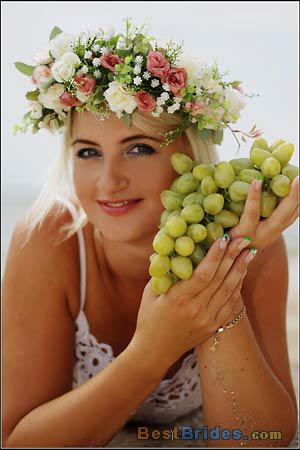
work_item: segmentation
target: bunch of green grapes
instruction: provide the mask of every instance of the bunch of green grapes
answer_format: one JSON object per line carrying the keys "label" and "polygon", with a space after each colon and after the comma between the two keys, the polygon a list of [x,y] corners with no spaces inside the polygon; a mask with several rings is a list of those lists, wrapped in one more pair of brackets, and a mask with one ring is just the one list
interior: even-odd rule
{"label": "bunch of green grapes", "polygon": [[299,173],[298,167],[288,163],[294,152],[294,146],[282,139],[278,140],[269,147],[265,138],[259,137],[253,142],[250,152],[250,158],[233,159],[228,162],[222,161],[216,165],[198,163],[185,154],[181,153],[174,153],[171,157],[171,163],[174,169],[179,174],[168,190],[161,192],[161,201],[165,209],[161,215],[159,229],[153,240],[153,247],[154,253],[150,257],[149,273],[151,277],[151,285],[154,292],[159,295],[167,291],[174,284],[181,280],[187,280],[191,278],[194,269],[205,256],[212,243],[238,224],[244,209],[248,192],[252,181],[257,178],[263,179],[263,184],[261,192],[261,218],[266,218],[272,213],[282,198],[288,195],[292,181]]}

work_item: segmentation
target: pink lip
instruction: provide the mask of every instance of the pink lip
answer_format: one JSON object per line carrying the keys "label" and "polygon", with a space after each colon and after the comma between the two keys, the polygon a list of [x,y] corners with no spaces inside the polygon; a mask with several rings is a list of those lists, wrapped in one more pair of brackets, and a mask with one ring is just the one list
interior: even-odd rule
{"label": "pink lip", "polygon": [[99,202],[97,202],[103,211],[107,214],[111,216],[118,216],[126,213],[135,208],[137,205],[141,200],[142,199],[135,201],[134,202],[127,205],[122,206],[118,207],[112,207],[104,203],[97,201]]}

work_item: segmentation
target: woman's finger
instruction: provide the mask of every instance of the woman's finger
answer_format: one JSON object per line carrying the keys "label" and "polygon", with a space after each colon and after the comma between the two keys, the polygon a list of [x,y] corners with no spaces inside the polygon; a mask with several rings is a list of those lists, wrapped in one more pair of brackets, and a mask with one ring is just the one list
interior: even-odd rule
{"label": "woman's finger", "polygon": [[254,234],[260,220],[261,206],[261,192],[262,180],[253,180],[249,189],[245,205],[244,210],[240,218],[239,224],[230,231],[230,235],[233,239],[238,236],[242,236],[246,234],[252,238]]}

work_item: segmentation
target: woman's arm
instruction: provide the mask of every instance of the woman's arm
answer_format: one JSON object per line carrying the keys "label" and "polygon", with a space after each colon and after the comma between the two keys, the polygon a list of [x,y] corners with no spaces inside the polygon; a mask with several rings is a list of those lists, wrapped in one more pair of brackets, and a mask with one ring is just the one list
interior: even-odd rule
{"label": "woman's arm", "polygon": [[70,264],[70,247],[70,239],[59,246],[54,246],[50,231],[42,227],[41,231],[35,231],[31,240],[25,247],[21,248],[25,236],[20,224],[14,231],[9,251],[3,283],[3,339],[2,434],[4,447],[97,447],[107,444],[157,385],[164,374],[162,364],[157,358],[155,352],[145,355],[135,346],[131,344],[106,368],[73,391],[72,382],[74,358],[74,323],[70,311],[64,286]]}
{"label": "woman's arm", "polygon": [[[198,357],[201,376],[200,379],[203,402],[204,422],[210,428],[217,426],[230,429],[240,429],[242,433],[249,436],[252,431],[281,431],[282,440],[262,439],[243,441],[243,446],[287,446],[294,436],[297,419],[295,397],[291,381],[287,350],[285,324],[285,315],[287,288],[287,262],[282,238],[263,251],[259,252],[250,265],[245,280],[245,286],[242,290],[243,299],[237,307],[235,314],[240,311],[244,300],[248,313],[231,329],[224,331],[220,336],[220,342],[214,351],[210,350],[213,338],[198,347]],[[241,440],[221,440],[207,440],[207,446],[233,447],[241,445]]]}

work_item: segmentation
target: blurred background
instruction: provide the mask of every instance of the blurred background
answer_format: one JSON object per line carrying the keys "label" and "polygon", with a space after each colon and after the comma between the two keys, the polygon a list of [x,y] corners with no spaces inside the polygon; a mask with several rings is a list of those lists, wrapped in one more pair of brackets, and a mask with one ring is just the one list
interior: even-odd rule
{"label": "blurred background", "polygon": [[[247,99],[247,107],[241,112],[242,118],[234,127],[248,132],[254,124],[264,131],[263,137],[270,143],[280,138],[295,144],[295,153],[290,162],[299,166],[298,115],[299,52],[298,43],[298,25],[299,7],[298,2],[246,2],[213,1],[207,2],[163,2],[157,1],[117,2],[82,2],[48,2],[5,1],[1,3],[2,63],[2,187],[1,272],[3,276],[10,238],[16,221],[23,215],[38,194],[50,163],[60,150],[61,136],[50,136],[44,129],[35,135],[30,132],[13,136],[12,128],[28,110],[25,92],[32,89],[30,79],[15,69],[14,62],[21,61],[33,65],[33,55],[48,44],[48,38],[53,27],[58,25],[64,32],[76,34],[81,31],[94,30],[103,25],[112,24],[117,32],[124,31],[124,17],[130,17],[135,25],[139,25],[147,21],[151,31],[159,43],[164,44],[171,38],[179,43],[183,41],[184,52],[198,57],[212,64],[216,59],[220,68],[229,71],[229,79],[242,80],[243,92],[256,95]],[[289,286],[287,320],[289,352],[294,382],[297,390],[298,368],[298,316],[298,277],[299,239],[298,220],[284,232],[289,261]],[[251,142],[243,143],[238,156],[236,141],[228,130],[221,146],[217,146],[221,160],[248,156]]]}

